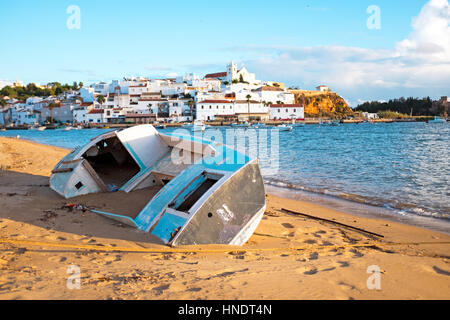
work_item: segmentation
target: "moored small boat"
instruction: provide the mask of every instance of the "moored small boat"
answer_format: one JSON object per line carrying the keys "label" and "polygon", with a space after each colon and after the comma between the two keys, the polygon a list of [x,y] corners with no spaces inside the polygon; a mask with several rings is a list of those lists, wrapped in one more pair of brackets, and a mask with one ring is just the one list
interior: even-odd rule
{"label": "moored small boat", "polygon": [[206,125],[200,120],[195,120],[192,127],[191,128],[192,131],[196,132],[200,132],[205,131],[206,127]]}
{"label": "moored small boat", "polygon": [[437,116],[436,115],[433,119],[428,121],[428,123],[445,123],[446,121],[446,120]]}
{"label": "moored small boat", "polygon": [[280,124],[282,125],[277,125],[279,126],[275,127],[281,131],[292,131],[293,129],[293,127],[292,126],[288,126],[284,124]]}

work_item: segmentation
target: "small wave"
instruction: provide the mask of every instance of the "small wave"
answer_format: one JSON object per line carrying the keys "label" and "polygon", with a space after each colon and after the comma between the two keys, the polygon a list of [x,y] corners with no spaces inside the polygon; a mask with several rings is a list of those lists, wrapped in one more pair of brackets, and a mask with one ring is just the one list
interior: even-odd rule
{"label": "small wave", "polygon": [[450,220],[450,214],[443,212],[437,212],[427,208],[419,207],[413,204],[400,202],[393,200],[377,198],[378,197],[371,197],[331,190],[326,188],[318,189],[292,183],[272,178],[268,178],[263,180],[267,185],[271,185],[276,187],[280,187],[285,189],[296,190],[343,199],[351,202],[385,208],[403,216],[406,216],[411,214],[420,216],[431,217],[441,219]]}

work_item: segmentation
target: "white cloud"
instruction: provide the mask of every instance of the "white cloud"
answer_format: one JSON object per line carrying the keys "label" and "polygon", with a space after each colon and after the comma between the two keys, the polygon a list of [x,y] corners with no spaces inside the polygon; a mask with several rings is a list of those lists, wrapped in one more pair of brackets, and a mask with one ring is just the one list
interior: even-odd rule
{"label": "white cloud", "polygon": [[423,59],[434,62],[450,62],[450,6],[447,0],[430,0],[422,9],[418,17],[414,18],[412,23],[413,31],[408,39],[403,40],[397,44],[396,48],[398,56],[406,56],[417,59]]}
{"label": "white cloud", "polygon": [[245,62],[246,67],[265,79],[278,79],[291,83],[298,83],[301,87],[312,88],[319,84],[327,84],[353,101],[360,99],[377,99],[398,97],[400,95],[413,95],[411,96],[450,94],[450,92],[444,92],[450,81],[450,6],[447,0],[430,0],[422,9],[418,16],[413,19],[412,26],[412,31],[408,38],[399,42],[390,50],[371,49],[341,46],[293,47],[266,47],[250,46],[244,49],[260,53],[260,57]]}

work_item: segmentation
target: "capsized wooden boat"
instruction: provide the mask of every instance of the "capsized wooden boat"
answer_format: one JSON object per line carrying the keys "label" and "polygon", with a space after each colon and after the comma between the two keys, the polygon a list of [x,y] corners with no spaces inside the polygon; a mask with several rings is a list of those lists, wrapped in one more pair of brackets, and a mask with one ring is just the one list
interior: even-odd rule
{"label": "capsized wooden boat", "polygon": [[266,206],[264,185],[257,159],[251,158],[225,145],[202,139],[196,135],[192,136],[175,133],[160,133],[151,125],[141,125],[118,131],[109,132],[92,139],[88,144],[73,151],[57,164],[51,175],[50,187],[66,199],[91,193],[121,191],[128,192],[149,187],[161,188],[137,215],[132,215],[126,212],[110,212],[92,211],[153,234],[160,238],[164,243],[172,245],[207,244],[219,244],[242,245],[250,238],[262,218]]}

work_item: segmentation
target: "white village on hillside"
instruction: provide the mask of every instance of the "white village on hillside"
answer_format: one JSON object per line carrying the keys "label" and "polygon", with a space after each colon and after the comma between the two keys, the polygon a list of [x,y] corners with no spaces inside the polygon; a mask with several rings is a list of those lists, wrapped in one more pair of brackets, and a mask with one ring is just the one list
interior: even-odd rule
{"label": "white village on hillside", "polygon": [[[207,74],[202,78],[194,73],[175,78],[154,79],[144,78],[125,78],[108,83],[104,82],[95,83],[87,87],[81,87],[78,91],[72,90],[67,91],[58,96],[42,97],[30,97],[25,102],[5,97],[7,104],[0,109],[0,125],[34,125],[41,124],[51,119],[56,122],[78,124],[129,123],[133,124],[148,123],[166,123],[187,122],[195,120],[208,121],[256,121],[279,120],[304,120],[304,106],[295,102],[294,94],[290,92],[279,82],[257,80],[255,74],[248,72],[245,66],[239,69],[235,62],[231,62],[223,72]],[[5,83],[1,86],[24,86],[20,82],[11,84]],[[318,86],[317,91],[330,91],[327,86]]]}

